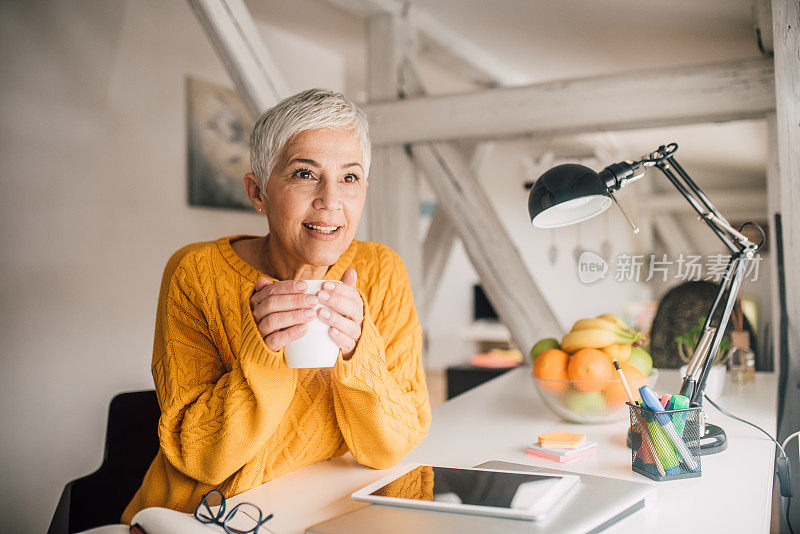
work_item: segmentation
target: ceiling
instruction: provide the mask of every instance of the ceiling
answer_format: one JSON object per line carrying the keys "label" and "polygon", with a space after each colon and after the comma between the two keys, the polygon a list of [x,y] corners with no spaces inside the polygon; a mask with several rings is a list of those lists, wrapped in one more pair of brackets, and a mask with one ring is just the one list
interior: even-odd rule
{"label": "ceiling", "polygon": [[[571,0],[567,2],[522,0],[413,0],[413,7],[437,19],[493,56],[497,62],[519,74],[519,78],[529,83],[588,76],[621,71],[738,59],[759,55],[749,0],[673,0],[669,2],[645,0]],[[634,158],[667,142],[676,141],[681,145],[680,160],[689,168],[701,168],[711,182],[740,183],[751,186],[763,184],[766,161],[766,129],[764,121],[745,121],[734,123],[712,124],[574,136],[567,138],[530,140],[530,155],[535,156],[552,147],[563,149],[559,156],[569,157],[571,150],[581,155],[596,146]],[[248,5],[257,21],[299,33],[329,49],[339,51],[345,59],[347,91],[358,100],[366,100],[365,69],[366,44],[363,20],[320,0],[248,0]],[[440,94],[479,89],[466,80],[460,79],[445,67],[421,59],[418,69],[430,93]]]}
{"label": "ceiling", "polygon": [[499,0],[488,2],[480,0],[415,0],[413,6],[435,17],[495,56],[506,66],[525,74],[531,83],[562,78],[571,78],[660,65],[680,65],[749,57],[759,55],[749,0],[673,0],[669,2],[646,0],[571,0],[567,2],[549,1]]}

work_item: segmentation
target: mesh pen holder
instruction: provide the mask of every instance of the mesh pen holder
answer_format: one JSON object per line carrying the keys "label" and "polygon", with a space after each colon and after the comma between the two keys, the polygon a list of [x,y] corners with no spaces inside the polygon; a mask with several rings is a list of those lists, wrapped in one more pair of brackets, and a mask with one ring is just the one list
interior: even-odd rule
{"label": "mesh pen holder", "polygon": [[663,481],[697,477],[701,476],[700,447],[701,407],[696,407],[677,410],[668,410],[657,412],[628,403],[631,423],[629,437],[632,450],[632,470],[656,481]]}

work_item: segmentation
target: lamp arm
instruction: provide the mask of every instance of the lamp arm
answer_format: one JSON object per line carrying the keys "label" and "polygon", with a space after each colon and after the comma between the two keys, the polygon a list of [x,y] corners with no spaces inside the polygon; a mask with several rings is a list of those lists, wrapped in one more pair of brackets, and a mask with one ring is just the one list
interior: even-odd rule
{"label": "lamp arm", "polygon": [[724,216],[719,212],[700,188],[678,162],[674,157],[674,155],[671,155],[665,159],[675,170],[698,199],[701,201],[708,211],[712,213],[727,224],[728,223]]}
{"label": "lamp arm", "polygon": [[[710,227],[732,254],[751,248],[759,248],[729,223],[673,156],[678,147],[675,142],[661,147],[637,161],[626,161],[610,165],[598,173],[604,183],[610,197],[616,202],[615,192],[642,177],[649,166],[656,166],[667,178],[692,207],[703,221]],[[634,230],[634,234],[638,232],[634,224],[629,220]]]}
{"label": "lamp arm", "polygon": [[[746,272],[748,257],[740,253],[732,256],[725,274],[724,282],[722,283],[716,299],[709,312],[704,325],[704,330],[709,327],[723,296],[727,290],[722,316],[715,330],[708,352],[705,357],[700,374],[693,391],[690,400],[693,405],[701,405],[703,392],[711,369],[712,368],[733,308]],[[684,386],[691,377],[687,376],[684,380]]]}
{"label": "lamp arm", "polygon": [[691,206],[732,253],[717,296],[707,315],[703,327],[703,333],[710,328],[719,306],[725,301],[722,315],[704,355],[701,355],[701,370],[698,378],[691,375],[685,377],[681,392],[690,397],[691,405],[702,405],[702,397],[707,380],[723,338],[734,305],[746,273],[747,264],[758,247],[731,225],[681,166],[673,156],[678,146],[674,144],[667,147],[661,147],[652,156],[660,152],[664,155],[652,162],[670,181]]}
{"label": "lamp arm", "polygon": [[[713,329],[713,336],[702,354],[698,354],[699,362],[685,378],[680,392],[688,397],[693,405],[700,405],[707,380],[726,329],[735,302],[746,273],[747,265],[763,242],[757,246],[730,224],[677,161],[674,156],[678,146],[675,142],[660,147],[655,151],[634,162],[628,161],[614,164],[607,167],[599,173],[613,199],[613,193],[629,183],[641,178],[647,166],[656,166],[667,178],[729,250],[731,255],[723,280],[715,300],[708,313],[703,326],[703,335]],[[724,301],[724,308],[718,325],[712,328],[713,319],[719,307]]]}
{"label": "lamp arm", "polygon": [[[679,192],[687,201],[698,214],[732,253],[736,253],[741,250],[728,235],[728,231],[716,221],[723,221],[728,228],[730,227],[726,220],[696,185],[692,189],[700,192],[702,203],[695,198],[690,191],[672,171],[667,160],[662,160],[655,164],[659,169],[670,181]],[[674,162],[674,158],[667,158]]]}

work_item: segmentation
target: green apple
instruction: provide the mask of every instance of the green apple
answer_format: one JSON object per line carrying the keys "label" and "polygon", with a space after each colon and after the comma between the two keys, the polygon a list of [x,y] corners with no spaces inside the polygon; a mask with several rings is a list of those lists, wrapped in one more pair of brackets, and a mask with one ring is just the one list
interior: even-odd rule
{"label": "green apple", "polygon": [[570,410],[579,414],[585,415],[602,413],[605,409],[606,405],[605,399],[601,392],[588,392],[576,390],[572,390],[567,393],[564,402],[566,407]]}
{"label": "green apple", "polygon": [[539,341],[531,348],[530,353],[530,359],[534,363],[539,354],[551,349],[560,349],[560,345],[558,341],[554,338],[546,338]]}
{"label": "green apple", "polygon": [[644,373],[645,377],[649,375],[653,366],[653,362],[651,357],[645,350],[640,347],[633,347],[630,356],[626,362],[627,364],[632,365]]}

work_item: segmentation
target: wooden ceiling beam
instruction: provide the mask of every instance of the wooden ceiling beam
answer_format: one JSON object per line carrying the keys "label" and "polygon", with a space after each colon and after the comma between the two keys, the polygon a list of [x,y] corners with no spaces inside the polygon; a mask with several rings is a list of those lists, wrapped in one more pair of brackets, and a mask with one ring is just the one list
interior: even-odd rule
{"label": "wooden ceiling beam", "polygon": [[542,337],[558,337],[564,332],[544,296],[538,288],[514,243],[499,218],[478,179],[453,144],[429,142],[413,145],[411,149],[414,160],[423,170],[439,202],[462,242],[469,258],[480,278],[487,295],[502,322],[507,326],[516,345],[523,351],[527,351]]}
{"label": "wooden ceiling beam", "polygon": [[773,40],[772,11],[771,0],[751,0],[751,7],[758,46],[763,55],[772,57],[774,49]]}
{"label": "wooden ceiling beam", "polygon": [[687,124],[760,118],[775,108],[775,86],[772,60],[765,57],[711,64],[663,68],[551,82],[520,87],[491,89],[443,96],[432,96],[369,104],[365,108],[369,116],[373,143],[377,145],[411,143],[432,140],[526,136],[547,136],[617,130],[630,130]]}
{"label": "wooden ceiling beam", "polygon": [[[789,338],[788,351],[790,372],[796,379],[800,374],[800,338],[796,337],[800,329],[800,278],[797,274],[797,267],[800,263],[800,148],[800,76],[800,5],[797,0],[772,0],[775,72],[776,109],[775,140],[778,158],[780,203],[780,210],[782,222],[783,259],[785,271],[785,318],[788,324]],[[784,410],[784,417],[791,414],[791,410]],[[799,394],[795,388],[794,397]],[[784,420],[781,425],[790,421]]]}
{"label": "wooden ceiling beam", "polygon": [[243,0],[188,0],[219,57],[235,85],[238,92],[254,117],[258,117],[267,109],[289,95],[288,87],[271,56],[264,45],[256,25]]}
{"label": "wooden ceiling beam", "polygon": [[325,0],[330,4],[356,16],[366,18],[380,14],[386,14],[408,17],[409,23],[419,34],[419,44],[425,56],[438,65],[478,84],[489,87],[522,85],[529,82],[529,78],[518,71],[505,65],[501,59],[483,49],[470,39],[455,31],[438,19],[420,10],[403,0]]}
{"label": "wooden ceiling beam", "polygon": [[[723,214],[733,211],[738,213],[747,212],[760,215],[763,219],[767,212],[767,196],[766,187],[758,188],[713,189],[705,191],[706,195]],[[668,212],[674,212],[690,214],[696,214],[684,197],[678,191],[666,191],[638,197],[638,207],[643,211],[663,213]]]}

